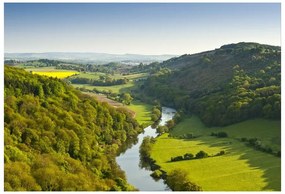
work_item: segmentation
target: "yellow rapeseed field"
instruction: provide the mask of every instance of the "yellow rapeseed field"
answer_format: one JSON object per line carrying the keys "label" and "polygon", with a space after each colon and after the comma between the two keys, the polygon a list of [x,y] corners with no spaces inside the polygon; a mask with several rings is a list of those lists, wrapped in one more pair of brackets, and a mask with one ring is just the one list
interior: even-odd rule
{"label": "yellow rapeseed field", "polygon": [[43,72],[45,71],[38,72],[34,71],[31,73],[35,74],[47,76],[52,77],[56,77],[60,79],[62,79],[75,74],[78,74],[78,72],[74,71],[51,71]]}

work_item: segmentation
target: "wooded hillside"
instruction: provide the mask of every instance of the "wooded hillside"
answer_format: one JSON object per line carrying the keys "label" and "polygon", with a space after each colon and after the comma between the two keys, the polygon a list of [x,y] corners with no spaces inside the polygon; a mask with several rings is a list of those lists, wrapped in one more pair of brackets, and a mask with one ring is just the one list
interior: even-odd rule
{"label": "wooded hillside", "polygon": [[5,170],[5,190],[22,191],[32,191],[36,190],[49,191],[88,191],[131,190],[135,189],[126,183],[124,173],[119,169],[115,161],[115,157],[119,147],[123,145],[127,139],[136,138],[137,134],[142,130],[138,124],[131,116],[128,112],[123,109],[116,109],[105,103],[100,103],[94,99],[77,91],[59,79],[35,75],[13,67],[5,66],[5,99],[4,108],[5,114],[4,118],[5,140],[4,150],[5,162],[4,166]]}

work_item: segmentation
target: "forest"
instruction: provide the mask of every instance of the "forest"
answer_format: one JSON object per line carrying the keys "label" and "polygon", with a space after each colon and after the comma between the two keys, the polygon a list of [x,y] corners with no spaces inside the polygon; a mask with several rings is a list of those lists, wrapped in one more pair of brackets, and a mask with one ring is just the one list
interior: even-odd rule
{"label": "forest", "polygon": [[82,94],[66,83],[56,78],[34,75],[21,69],[5,66],[5,87],[4,96],[5,100],[4,109],[4,135],[5,143],[4,147],[5,169],[5,179],[4,186],[5,191],[99,191],[119,191],[134,190],[134,188],[126,182],[124,172],[120,170],[115,160],[119,148],[124,145],[127,140],[136,138],[142,130],[137,121],[133,119],[129,112],[122,108],[115,108],[110,106],[106,103],[102,103],[87,95]]}
{"label": "forest", "polygon": [[252,118],[260,118],[280,119],[281,109],[281,56],[280,47],[271,46],[254,43],[239,43],[237,44],[225,45],[218,49],[194,55],[183,55],[177,58],[173,58],[160,64],[159,69],[150,76],[140,88],[137,92],[137,97],[147,101],[159,100],[164,106],[171,106],[190,114],[196,114],[208,126],[223,126]]}

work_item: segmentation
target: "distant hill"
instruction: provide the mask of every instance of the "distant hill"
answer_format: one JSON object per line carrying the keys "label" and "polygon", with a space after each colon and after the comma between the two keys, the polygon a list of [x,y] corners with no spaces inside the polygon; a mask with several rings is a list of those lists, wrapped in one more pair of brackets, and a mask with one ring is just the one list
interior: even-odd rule
{"label": "distant hill", "polygon": [[185,110],[186,111],[198,114],[203,121],[209,125],[224,125],[254,117],[278,118],[280,115],[280,102],[281,68],[281,48],[276,46],[264,45],[256,43],[243,43],[225,45],[218,49],[191,55],[185,55],[167,60],[157,65],[157,69],[141,88],[140,97],[146,99],[150,96],[154,99],[160,100],[163,104]]}
{"label": "distant hill", "polygon": [[111,62],[122,62],[128,64],[138,64],[141,62],[146,63],[150,63],[156,61],[160,61],[158,62],[164,61],[176,56],[177,55],[150,55],[128,54],[117,54],[97,53],[93,53],[87,52],[89,53],[79,52],[46,52],[44,53],[5,53],[4,57],[6,61],[7,60],[29,60],[46,59],[61,60],[70,62],[89,63],[94,63],[101,64]]}

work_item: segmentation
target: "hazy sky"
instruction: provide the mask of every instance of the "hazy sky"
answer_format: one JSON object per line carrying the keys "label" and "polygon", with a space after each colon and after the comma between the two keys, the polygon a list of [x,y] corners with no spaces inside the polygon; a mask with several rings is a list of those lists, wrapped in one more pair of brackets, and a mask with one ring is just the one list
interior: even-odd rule
{"label": "hazy sky", "polygon": [[77,4],[63,3],[59,4],[45,3],[4,3],[4,20],[5,52],[91,52],[153,54],[189,54],[214,49],[228,43],[247,42],[255,42],[281,46],[281,3],[247,3],[241,4],[227,3],[176,3],[164,4],[142,3],[138,4],[120,3],[99,3]]}

